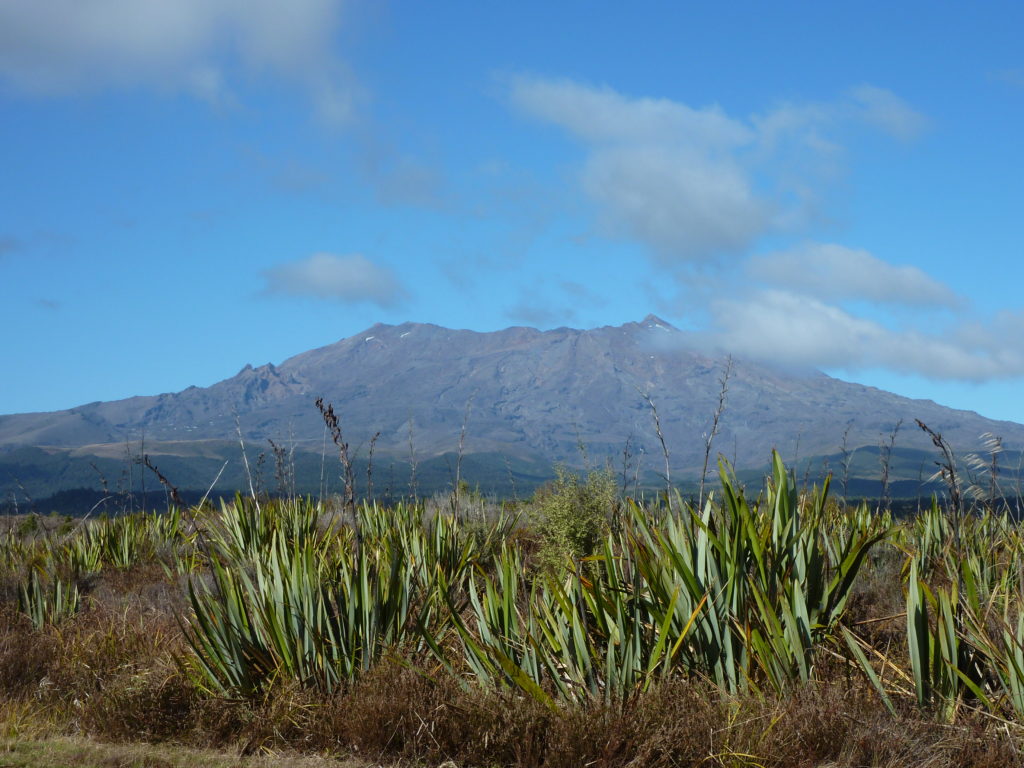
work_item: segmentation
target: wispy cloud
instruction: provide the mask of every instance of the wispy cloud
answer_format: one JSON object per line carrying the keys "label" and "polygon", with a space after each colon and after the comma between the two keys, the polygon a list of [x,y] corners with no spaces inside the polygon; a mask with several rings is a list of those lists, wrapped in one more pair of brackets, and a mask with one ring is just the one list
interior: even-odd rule
{"label": "wispy cloud", "polygon": [[603,306],[607,304],[607,301],[582,283],[572,280],[563,280],[559,282],[559,286],[564,293],[576,303],[592,306]]}
{"label": "wispy cloud", "polygon": [[327,253],[317,253],[301,260],[279,265],[264,271],[266,293],[305,297],[349,303],[370,302],[384,308],[392,307],[409,295],[392,270],[374,263],[361,254],[353,254],[340,256]]}
{"label": "wispy cloud", "polygon": [[438,263],[438,268],[440,272],[449,283],[458,290],[465,292],[476,290],[484,276],[489,273],[493,274],[500,270],[507,270],[509,265],[501,259],[489,253],[477,252],[464,252],[440,259]]}
{"label": "wispy cloud", "polygon": [[373,190],[378,202],[384,205],[404,205],[437,209],[443,208],[447,202],[444,187],[444,174],[439,165],[424,160],[400,150],[396,144],[387,138],[388,129],[375,124],[372,131],[363,131],[358,136],[358,149],[356,155],[356,166],[363,179]]}
{"label": "wispy cloud", "polygon": [[322,192],[330,187],[332,176],[311,163],[305,163],[293,158],[288,158],[279,163],[276,167],[270,169],[270,181],[275,189],[291,194],[304,195]]}
{"label": "wispy cloud", "polygon": [[22,242],[13,237],[4,237],[0,237],[0,259],[1,259],[8,255],[17,251],[22,248]]}
{"label": "wispy cloud", "polygon": [[274,0],[89,0],[7,0],[0,4],[0,78],[19,90],[37,94],[55,94],[109,88],[146,86],[164,90],[184,90],[213,103],[228,103],[234,99],[228,77],[233,65],[259,76],[268,73],[297,85],[308,93],[318,114],[331,124],[349,121],[358,89],[349,67],[333,52],[332,39],[340,21],[341,0],[293,0],[285,4]]}
{"label": "wispy cloud", "polygon": [[860,300],[876,303],[954,309],[962,307],[964,302],[952,289],[933,278],[917,267],[906,265],[894,265],[877,258],[867,251],[834,244],[809,242],[790,249],[755,256],[746,262],[746,273],[756,280],[802,293],[810,297],[829,301]]}
{"label": "wispy cloud", "polygon": [[577,312],[569,304],[555,304],[522,294],[519,299],[512,305],[507,307],[504,314],[510,321],[540,328],[549,328],[575,322],[577,318]]}
{"label": "wispy cloud", "polygon": [[991,73],[991,77],[1008,85],[1018,88],[1024,88],[1024,68],[1012,68],[999,70]]}
{"label": "wispy cloud", "polygon": [[520,289],[516,301],[505,308],[504,314],[510,321],[543,328],[548,328],[570,324],[577,324],[595,309],[607,306],[607,299],[595,292],[588,286],[575,280],[562,279],[558,280],[545,280],[542,284]]}
{"label": "wispy cloud", "polygon": [[851,103],[850,110],[853,116],[877,127],[897,138],[905,140],[915,139],[930,125],[928,119],[921,113],[912,108],[908,103],[887,89],[865,84],[852,89],[847,93]]}

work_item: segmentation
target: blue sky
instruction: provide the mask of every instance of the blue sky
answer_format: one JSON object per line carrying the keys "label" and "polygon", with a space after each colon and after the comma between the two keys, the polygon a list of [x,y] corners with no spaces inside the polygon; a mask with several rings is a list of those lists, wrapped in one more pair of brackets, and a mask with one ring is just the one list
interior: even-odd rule
{"label": "blue sky", "polygon": [[85,402],[209,385],[252,363],[276,362],[383,322],[419,321],[486,331],[514,324],[587,327],[628,322],[653,312],[690,332],[694,346],[796,366],[813,366],[845,378],[1001,418],[1024,421],[1024,266],[1024,57],[1018,44],[1024,9],[1020,3],[729,3],[434,3],[302,0],[8,0],[0,5],[0,316],[4,365],[0,412],[61,409]]}

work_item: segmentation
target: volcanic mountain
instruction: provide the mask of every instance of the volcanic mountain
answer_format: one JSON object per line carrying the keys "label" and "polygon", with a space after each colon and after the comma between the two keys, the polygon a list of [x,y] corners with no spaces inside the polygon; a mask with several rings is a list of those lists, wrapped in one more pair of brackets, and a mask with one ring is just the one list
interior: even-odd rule
{"label": "volcanic mountain", "polygon": [[[0,491],[20,472],[19,482],[46,479],[45,491],[94,480],[66,464],[97,457],[112,460],[135,451],[184,460],[206,460],[203,471],[212,474],[222,458],[239,458],[237,429],[251,445],[267,446],[267,439],[321,457],[325,428],[313,401],[332,402],[352,451],[366,457],[372,436],[378,461],[425,460],[458,450],[462,430],[465,457],[486,456],[542,474],[555,463],[598,464],[611,457],[617,464],[643,462],[644,471],[657,472],[665,463],[653,420],[655,408],[676,477],[694,476],[703,462],[706,434],[719,401],[726,361],[696,350],[687,334],[651,314],[642,321],[587,330],[513,327],[487,334],[426,324],[377,325],[336,343],[296,355],[277,365],[250,366],[210,387],[89,404],[63,411],[0,416],[0,473]],[[899,424],[896,444],[905,477],[920,455],[926,476],[933,471],[930,440],[913,422],[918,418],[962,451],[977,450],[982,433],[999,435],[1007,448],[1024,448],[1024,426],[843,381],[815,371],[795,371],[734,359],[727,383],[727,398],[714,448],[741,467],[762,467],[775,447],[789,460],[837,461],[841,445],[875,457],[867,472],[876,471],[878,451]]]}

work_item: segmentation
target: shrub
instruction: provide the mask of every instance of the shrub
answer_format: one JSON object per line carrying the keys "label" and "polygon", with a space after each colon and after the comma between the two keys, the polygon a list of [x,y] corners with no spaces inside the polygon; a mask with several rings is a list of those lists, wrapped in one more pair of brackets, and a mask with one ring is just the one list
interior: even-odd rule
{"label": "shrub", "polygon": [[33,513],[27,516],[20,521],[17,526],[17,531],[18,535],[23,537],[30,536],[40,531],[40,525],[38,515]]}
{"label": "shrub", "polygon": [[618,502],[616,481],[610,469],[592,470],[585,479],[560,466],[556,471],[556,480],[536,493],[532,510],[541,539],[539,559],[543,569],[558,570],[570,559],[575,560],[593,554],[607,529],[611,517]]}

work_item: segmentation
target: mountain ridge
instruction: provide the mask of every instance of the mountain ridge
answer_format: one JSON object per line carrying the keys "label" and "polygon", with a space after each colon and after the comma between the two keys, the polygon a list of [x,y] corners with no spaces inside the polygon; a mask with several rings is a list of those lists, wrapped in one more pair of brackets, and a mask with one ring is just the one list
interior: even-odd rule
{"label": "mountain ridge", "polygon": [[[663,460],[646,395],[655,403],[675,472],[693,472],[703,462],[704,438],[718,402],[724,359],[694,347],[687,333],[651,313],[641,321],[583,330],[563,327],[544,331],[520,325],[489,332],[447,328],[429,323],[374,324],[362,332],[273,363],[244,366],[237,374],[206,387],[85,404],[60,411],[0,416],[0,452],[36,446],[72,450],[146,440],[151,446],[232,440],[238,427],[246,440],[284,442],[319,453],[323,442],[323,424],[312,402],[318,397],[333,403],[353,450],[364,450],[375,433],[378,456],[407,457],[411,449],[425,458],[455,450],[465,425],[467,453],[501,454],[526,461],[581,465],[584,451],[594,463],[622,455],[625,448],[645,460],[650,471]],[[798,458],[838,453],[845,431],[848,449],[879,444],[902,421],[896,444],[913,449],[929,448],[930,440],[913,425],[917,417],[945,436],[959,451],[974,450],[983,431],[1002,435],[1007,448],[1024,448],[1024,427],[831,377],[819,371],[796,372],[737,358],[728,385],[727,403],[715,447],[742,467],[762,466],[773,447]]]}

